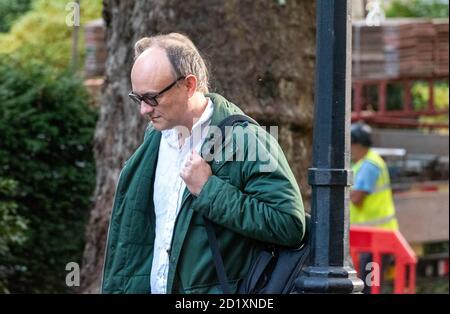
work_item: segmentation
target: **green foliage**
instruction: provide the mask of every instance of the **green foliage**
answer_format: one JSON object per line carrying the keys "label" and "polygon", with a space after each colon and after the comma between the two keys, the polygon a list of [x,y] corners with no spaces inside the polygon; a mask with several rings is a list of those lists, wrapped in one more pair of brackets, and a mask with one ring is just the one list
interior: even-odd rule
{"label": "green foliage", "polygon": [[422,277],[420,276],[416,278],[416,294],[449,294],[449,280],[448,276],[444,277]]}
{"label": "green foliage", "polygon": [[[424,110],[428,107],[429,93],[429,88],[428,83],[419,81],[414,83],[411,89],[414,110]],[[402,110],[403,108],[404,87],[400,84],[389,84],[387,90],[387,110]],[[449,109],[449,88],[448,83],[441,83],[436,83],[434,87],[434,98],[435,108],[439,110]],[[372,86],[366,87],[365,91],[367,100],[373,107],[377,108],[378,98],[378,88],[374,85]]]}
{"label": "green foliage", "polygon": [[[35,0],[33,3],[33,9],[24,15],[15,22],[9,33],[5,34],[0,34],[0,54],[12,54],[19,58],[24,62],[34,62],[52,66],[61,69],[67,68],[70,64],[72,41],[72,35],[73,27],[66,24],[66,20],[72,21],[73,13],[72,7],[68,5],[71,1],[63,0]],[[102,0],[90,0],[88,1],[80,1],[80,22],[81,26],[87,21],[100,18],[102,10]],[[79,53],[83,59],[84,49],[84,43],[83,28],[81,27],[79,33]]]}
{"label": "green foliage", "polygon": [[[421,110],[426,109],[428,105],[428,101],[430,96],[429,87],[427,83],[419,82],[413,85],[412,91],[414,108],[417,110]],[[435,84],[434,89],[434,98],[435,108],[441,110],[448,109],[449,105],[449,88],[448,83],[438,83],[440,84]]]}
{"label": "green foliage", "polygon": [[[417,82],[412,86],[413,105],[415,110],[424,110],[427,108],[430,95],[428,84],[424,82]],[[449,88],[448,83],[443,82],[435,84],[434,89],[434,105],[437,110],[444,110],[449,108]],[[434,123],[439,123],[444,124],[448,123],[448,114],[442,114],[444,115],[430,116],[423,116],[419,118],[420,122],[433,124]]]}
{"label": "green foliage", "polygon": [[[0,177],[0,256],[3,256],[9,253],[11,246],[21,246],[26,240],[25,232],[27,229],[27,220],[17,214],[17,204],[14,200],[14,197],[17,196],[17,182],[13,180],[2,177]],[[6,284],[6,275],[8,271],[7,267],[0,265],[0,293],[8,293],[9,291]]]}
{"label": "green foliage", "polygon": [[28,11],[31,5],[31,0],[0,0],[0,32],[7,32],[10,28],[12,24],[19,16]]}
{"label": "green foliage", "polygon": [[81,82],[70,73],[62,73],[48,66],[31,63],[21,63],[9,58],[1,58],[0,63],[0,150],[0,177],[11,178],[17,182],[17,195],[10,198],[18,215],[28,220],[28,227],[24,235],[28,240],[21,246],[11,246],[8,254],[0,254],[0,271],[6,269],[6,286],[13,293],[31,292],[35,293],[50,292],[66,292],[65,279],[65,265],[69,262],[80,262],[84,243],[84,231],[87,220],[95,179],[95,169],[91,144],[97,113],[89,107],[87,94]]}
{"label": "green foliage", "polygon": [[417,17],[436,18],[440,18],[449,17],[449,7],[447,2],[440,0],[393,0],[389,6],[386,11],[386,17]]}
{"label": "green foliage", "polygon": [[23,244],[26,238],[23,233],[27,228],[27,224],[24,218],[17,215],[17,204],[14,200],[14,197],[17,196],[17,182],[13,180],[0,177],[0,254],[5,254],[9,252],[9,248],[10,244],[19,245]]}

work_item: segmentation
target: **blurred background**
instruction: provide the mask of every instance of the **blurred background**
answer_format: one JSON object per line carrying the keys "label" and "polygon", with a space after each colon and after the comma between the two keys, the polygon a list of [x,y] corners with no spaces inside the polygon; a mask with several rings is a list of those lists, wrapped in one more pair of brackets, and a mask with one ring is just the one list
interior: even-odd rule
{"label": "blurred background", "polygon": [[[306,170],[311,166],[314,93],[315,49],[315,1],[305,0],[211,0],[124,1],[112,0],[69,1],[63,0],[0,0],[0,293],[96,293],[100,283],[107,230],[117,177],[124,162],[141,141],[146,122],[128,100],[134,41],[144,36],[175,31],[189,35],[209,62],[212,75],[212,91],[222,93],[263,125],[278,125],[280,142],[298,181],[308,207],[310,191]],[[415,293],[448,293],[448,248],[449,228],[448,179],[449,171],[448,127],[449,89],[448,85],[449,13],[448,0],[393,0],[373,1],[353,0],[352,65],[352,121],[365,121],[373,127],[374,144],[387,163],[390,171],[401,232],[417,257]],[[66,265],[72,261],[81,265],[81,286],[73,287],[66,285]],[[387,284],[383,292],[392,292]]]}

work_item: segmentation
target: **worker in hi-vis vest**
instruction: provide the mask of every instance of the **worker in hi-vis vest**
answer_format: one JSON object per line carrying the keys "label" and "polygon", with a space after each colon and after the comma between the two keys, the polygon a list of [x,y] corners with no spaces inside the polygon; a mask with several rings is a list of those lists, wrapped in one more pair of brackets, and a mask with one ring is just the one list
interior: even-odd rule
{"label": "worker in hi-vis vest", "polygon": [[350,219],[351,224],[380,227],[392,230],[398,230],[398,223],[395,214],[395,208],[393,200],[388,169],[384,161],[381,156],[370,148],[372,144],[371,135],[371,129],[368,125],[361,123],[352,124],[351,131],[351,148],[352,168],[354,175],[354,183],[351,190]]}
{"label": "worker in hi-vis vest", "polygon": [[[351,148],[352,168],[354,175],[354,183],[351,189],[350,198],[350,223],[354,225],[360,225],[378,227],[393,230],[398,230],[398,223],[395,214],[395,208],[390,183],[390,179],[388,169],[382,157],[371,148],[372,143],[370,126],[363,123],[357,123],[352,125],[351,130]],[[360,262],[361,276],[366,285],[363,293],[370,293],[370,281],[366,280],[369,274],[371,268],[365,265],[371,262],[372,258],[371,254],[367,253],[360,254]],[[386,269],[389,264],[389,257],[384,257],[383,264],[379,266]]]}

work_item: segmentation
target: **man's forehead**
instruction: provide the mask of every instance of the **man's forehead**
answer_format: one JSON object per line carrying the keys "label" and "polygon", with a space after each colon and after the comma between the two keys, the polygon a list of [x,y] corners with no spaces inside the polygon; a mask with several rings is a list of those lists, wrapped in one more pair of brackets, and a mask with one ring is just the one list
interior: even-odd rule
{"label": "man's forehead", "polygon": [[133,86],[133,90],[141,92],[148,89],[153,89],[156,91],[170,80],[172,76],[171,71],[171,66],[166,53],[164,50],[158,47],[153,47],[146,50],[136,59],[131,72],[131,78]]}
{"label": "man's forehead", "polygon": [[155,47],[150,47],[143,51],[136,59],[136,63],[143,62],[147,62],[147,60],[151,60],[161,58],[167,57],[165,50],[159,47]]}

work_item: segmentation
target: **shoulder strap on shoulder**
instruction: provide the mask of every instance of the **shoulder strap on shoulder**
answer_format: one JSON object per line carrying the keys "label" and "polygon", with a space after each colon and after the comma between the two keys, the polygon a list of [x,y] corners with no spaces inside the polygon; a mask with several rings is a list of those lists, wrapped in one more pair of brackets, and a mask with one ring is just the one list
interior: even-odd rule
{"label": "shoulder strap on shoulder", "polygon": [[255,120],[248,116],[239,114],[234,114],[236,115],[232,115],[228,116],[219,123],[217,127],[220,129],[222,135],[226,134],[225,133],[225,127],[229,126],[233,126],[237,123],[248,122],[259,126],[258,122],[255,121]]}
{"label": "shoulder strap on shoulder", "polygon": [[[205,226],[212,255],[216,271],[223,293],[229,294],[231,290],[228,281],[223,261],[218,244],[214,227],[212,222],[205,216],[203,216]],[[259,125],[255,120],[247,116],[243,115],[235,114],[237,115],[231,115],[222,120],[217,126],[220,130],[222,138],[221,139],[222,143],[225,139],[225,127],[229,126],[233,126],[237,123],[247,122],[252,124]]]}

